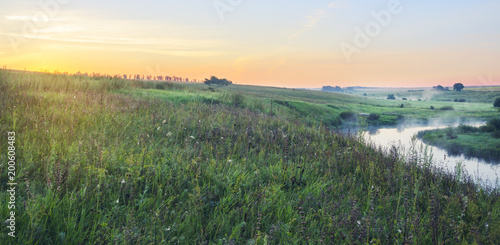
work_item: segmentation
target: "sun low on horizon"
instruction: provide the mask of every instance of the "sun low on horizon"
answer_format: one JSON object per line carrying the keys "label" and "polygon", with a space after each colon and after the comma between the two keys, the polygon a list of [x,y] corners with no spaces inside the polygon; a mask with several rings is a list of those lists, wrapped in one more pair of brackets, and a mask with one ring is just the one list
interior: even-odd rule
{"label": "sun low on horizon", "polygon": [[18,70],[96,73],[119,75],[138,74],[156,76],[177,76],[198,81],[213,75],[226,78],[238,84],[301,88],[316,88],[324,86],[425,87],[440,84],[447,86],[460,82],[467,86],[479,86],[500,85],[500,28],[500,2],[491,0],[467,1],[463,0],[439,2],[434,1],[388,0],[365,1],[357,0],[278,1],[246,0],[121,1],[41,0],[0,0],[0,66]]}

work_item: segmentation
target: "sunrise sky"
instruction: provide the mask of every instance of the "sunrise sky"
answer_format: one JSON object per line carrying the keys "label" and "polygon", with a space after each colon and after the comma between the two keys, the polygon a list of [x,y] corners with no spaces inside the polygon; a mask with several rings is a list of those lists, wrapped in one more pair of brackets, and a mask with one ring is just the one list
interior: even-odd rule
{"label": "sunrise sky", "polygon": [[325,85],[415,87],[441,85],[448,86],[460,81],[466,85],[500,85],[500,1],[496,0],[417,0],[316,0],[312,1],[294,0],[281,1],[261,0],[146,0],[142,1],[116,0],[0,0],[0,66],[15,69],[39,71],[95,72],[113,74],[167,75],[201,79],[214,75],[227,78],[235,83],[298,88],[316,88]]}

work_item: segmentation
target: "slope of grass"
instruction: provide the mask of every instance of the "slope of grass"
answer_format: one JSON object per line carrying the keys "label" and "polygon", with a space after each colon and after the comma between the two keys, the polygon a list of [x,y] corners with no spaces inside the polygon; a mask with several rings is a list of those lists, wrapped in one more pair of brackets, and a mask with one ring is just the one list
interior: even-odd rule
{"label": "slope of grass", "polygon": [[[498,190],[485,190],[459,174],[449,174],[433,167],[428,158],[413,151],[412,161],[405,162],[395,149],[386,152],[364,144],[354,137],[335,134],[315,120],[307,121],[295,116],[287,105],[262,106],[263,112],[257,106],[260,99],[244,93],[243,105],[229,90],[218,97],[207,96],[211,91],[200,90],[199,95],[191,95],[192,88],[172,87],[142,95],[144,88],[153,88],[154,84],[123,81],[109,87],[109,81],[58,75],[21,73],[0,71],[0,147],[2,163],[6,162],[7,132],[16,131],[17,176],[16,238],[7,237],[7,226],[2,226],[0,243],[5,244],[317,244],[388,244],[475,243],[498,244],[500,240],[500,203]],[[291,102],[295,112],[304,113],[309,106],[317,106],[318,111],[338,109],[309,102]],[[7,174],[4,170],[0,175],[1,188],[0,199],[8,201]],[[205,103],[191,97],[220,98],[222,104]],[[9,211],[3,200],[0,212],[5,221]]]}

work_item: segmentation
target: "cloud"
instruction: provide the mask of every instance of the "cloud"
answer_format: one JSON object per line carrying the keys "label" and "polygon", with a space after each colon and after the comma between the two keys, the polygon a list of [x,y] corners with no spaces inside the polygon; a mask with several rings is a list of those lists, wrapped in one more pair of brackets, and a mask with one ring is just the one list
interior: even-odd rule
{"label": "cloud", "polygon": [[315,27],[321,19],[325,16],[326,13],[327,12],[321,9],[316,9],[318,10],[314,10],[312,14],[306,15],[305,18],[307,19],[306,23],[302,25],[302,27],[294,32],[290,35],[289,34],[288,39],[293,39],[297,37],[307,30]]}
{"label": "cloud", "polygon": [[308,20],[301,27],[301,28],[295,31],[290,35],[289,34],[288,39],[294,39],[301,35],[304,32],[310,29],[315,27],[326,15],[327,14],[327,10],[325,9],[332,9],[343,8],[347,6],[348,5],[344,4],[345,0],[337,0],[328,4],[326,8],[322,9],[318,9],[314,10],[311,14],[304,16]]}
{"label": "cloud", "polygon": [[71,16],[63,16],[57,19],[52,19],[41,27],[27,33],[22,33],[24,23],[32,17],[20,15],[4,16],[4,21],[0,23],[9,26],[9,30],[0,31],[0,36],[9,36],[34,41],[50,41],[50,43],[43,42],[44,47],[57,48],[66,48],[71,47],[83,49],[111,49],[116,48],[124,51],[141,52],[181,56],[212,56],[221,52],[228,41],[218,39],[208,38],[206,33],[192,31],[193,27],[174,25],[152,20],[120,20],[99,16],[89,19],[77,13],[72,13]]}
{"label": "cloud", "polygon": [[4,18],[10,21],[20,21],[31,20],[34,18],[31,16],[4,16]]}
{"label": "cloud", "polygon": [[342,8],[346,6],[345,4],[342,4],[346,1],[344,0],[337,0],[335,1],[334,1],[329,4],[328,5],[329,8]]}
{"label": "cloud", "polygon": [[306,17],[308,20],[306,24],[303,26],[310,28],[316,26],[316,24],[322,19],[326,12],[323,10],[315,10],[313,14],[309,15],[306,16]]}

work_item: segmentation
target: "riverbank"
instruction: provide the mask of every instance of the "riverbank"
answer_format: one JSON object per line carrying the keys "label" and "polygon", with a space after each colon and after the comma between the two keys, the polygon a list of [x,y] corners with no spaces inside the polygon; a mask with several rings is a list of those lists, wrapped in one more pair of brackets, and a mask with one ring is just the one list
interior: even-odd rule
{"label": "riverbank", "polygon": [[495,123],[497,119],[492,119],[485,126],[479,127],[474,127],[463,125],[456,127],[450,127],[443,129],[437,129],[418,132],[417,136],[425,143],[445,149],[450,155],[459,155],[463,154],[467,157],[473,157],[491,162],[496,162],[500,161],[500,128]]}

